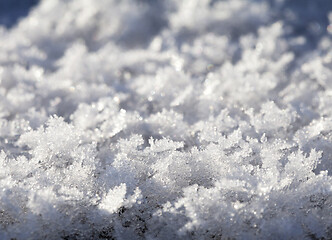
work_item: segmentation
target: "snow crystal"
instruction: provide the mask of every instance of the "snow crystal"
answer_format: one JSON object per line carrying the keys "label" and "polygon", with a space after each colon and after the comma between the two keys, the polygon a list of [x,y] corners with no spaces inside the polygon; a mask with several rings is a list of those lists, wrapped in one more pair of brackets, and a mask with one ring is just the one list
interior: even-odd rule
{"label": "snow crystal", "polygon": [[332,239],[332,81],[332,38],[332,3],[328,0],[313,1],[259,0],[190,0],[178,1],[122,0],[41,0],[28,14],[11,27],[0,26],[0,239],[249,239]]}

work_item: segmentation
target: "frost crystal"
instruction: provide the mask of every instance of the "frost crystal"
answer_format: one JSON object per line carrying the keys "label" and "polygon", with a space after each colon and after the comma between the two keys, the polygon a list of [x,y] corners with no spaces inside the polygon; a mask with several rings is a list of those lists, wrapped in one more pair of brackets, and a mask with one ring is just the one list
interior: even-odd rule
{"label": "frost crystal", "polygon": [[0,239],[276,239],[332,239],[332,38],[332,3],[328,0],[315,1],[257,0],[169,0],[165,1],[133,0],[42,0],[28,15],[11,28],[0,27]]}

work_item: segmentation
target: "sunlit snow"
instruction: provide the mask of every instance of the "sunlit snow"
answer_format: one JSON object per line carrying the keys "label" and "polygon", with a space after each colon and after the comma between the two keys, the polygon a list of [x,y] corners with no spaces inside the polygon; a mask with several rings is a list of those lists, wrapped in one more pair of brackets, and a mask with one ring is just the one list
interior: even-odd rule
{"label": "sunlit snow", "polygon": [[0,27],[0,239],[67,239],[281,239],[332,239],[332,2],[328,0],[267,0],[120,0],[42,0],[30,13],[11,28]]}

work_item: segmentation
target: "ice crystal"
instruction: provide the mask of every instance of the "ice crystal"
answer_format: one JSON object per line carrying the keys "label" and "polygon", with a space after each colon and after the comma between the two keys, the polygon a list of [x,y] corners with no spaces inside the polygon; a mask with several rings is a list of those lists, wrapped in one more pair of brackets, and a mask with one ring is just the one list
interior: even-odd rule
{"label": "ice crystal", "polygon": [[253,0],[187,0],[183,1],[115,0],[42,0],[28,15],[11,28],[0,27],[0,239],[332,239],[332,107],[332,50],[331,46],[332,4],[327,0],[315,1]]}

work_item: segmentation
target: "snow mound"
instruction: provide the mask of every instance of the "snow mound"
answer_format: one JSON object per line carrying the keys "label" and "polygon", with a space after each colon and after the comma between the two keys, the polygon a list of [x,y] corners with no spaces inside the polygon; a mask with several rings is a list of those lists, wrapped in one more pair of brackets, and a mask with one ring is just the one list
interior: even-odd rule
{"label": "snow mound", "polygon": [[332,2],[321,0],[314,1],[252,0],[163,0],[44,0],[13,28],[0,27],[0,239],[249,239],[332,239]]}

